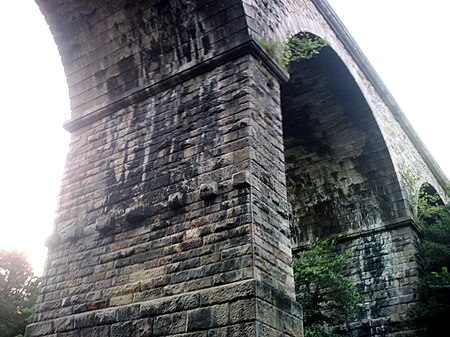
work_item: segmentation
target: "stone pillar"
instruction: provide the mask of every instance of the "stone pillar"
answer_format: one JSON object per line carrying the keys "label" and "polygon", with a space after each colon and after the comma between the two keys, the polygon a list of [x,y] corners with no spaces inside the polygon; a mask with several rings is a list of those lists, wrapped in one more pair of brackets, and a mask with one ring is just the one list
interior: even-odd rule
{"label": "stone pillar", "polygon": [[[278,80],[272,73],[278,73],[262,50],[239,32],[239,17],[245,18],[242,7],[238,1],[214,6],[192,2],[173,2],[155,5],[122,1],[111,3],[103,1],[63,6],[56,1],[40,1],[41,8],[47,17],[60,47],[72,97],[73,118],[66,126],[73,134],[62,185],[54,233],[48,241],[49,251],[34,323],[27,327],[27,336],[247,336],[302,336],[301,309],[295,301],[285,182]],[[98,39],[104,46],[96,52],[87,50],[97,36],[110,36],[111,40]],[[147,41],[144,32],[155,27],[158,36],[164,40]],[[76,51],[66,47],[78,39],[87,40]],[[220,37],[230,39],[221,46]],[[71,10],[78,15],[67,16]],[[173,48],[163,43],[175,43]],[[170,68],[163,64],[172,61]]]}

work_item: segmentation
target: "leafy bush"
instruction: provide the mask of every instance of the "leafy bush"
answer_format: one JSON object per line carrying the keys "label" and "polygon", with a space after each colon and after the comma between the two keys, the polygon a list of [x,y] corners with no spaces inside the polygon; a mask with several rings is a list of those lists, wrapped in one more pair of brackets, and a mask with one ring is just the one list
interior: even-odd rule
{"label": "leafy bush", "polygon": [[450,316],[450,275],[449,271],[450,265],[450,205],[444,205],[438,196],[428,194],[422,190],[420,193],[418,206],[420,224],[424,230],[424,236],[422,240],[423,273],[418,284],[419,302],[411,312],[412,316],[419,322],[426,326],[427,336],[438,337],[448,336],[448,331],[446,319]]}
{"label": "leafy bush", "polygon": [[323,39],[310,33],[304,32],[291,37],[290,37],[285,47],[283,55],[281,59],[283,65],[287,67],[291,61],[299,61],[305,59],[310,59],[320,53],[321,49],[329,45],[329,43]]}
{"label": "leafy bush", "polygon": [[359,311],[359,304],[362,299],[351,279],[345,275],[350,266],[349,259],[351,255],[351,251],[346,251],[338,253],[335,240],[322,240],[314,243],[306,250],[302,252],[300,258],[294,260],[294,274],[296,285],[296,291],[297,301],[303,306],[305,337],[322,337],[339,336],[343,335],[332,331],[335,326],[345,323],[351,315]]}

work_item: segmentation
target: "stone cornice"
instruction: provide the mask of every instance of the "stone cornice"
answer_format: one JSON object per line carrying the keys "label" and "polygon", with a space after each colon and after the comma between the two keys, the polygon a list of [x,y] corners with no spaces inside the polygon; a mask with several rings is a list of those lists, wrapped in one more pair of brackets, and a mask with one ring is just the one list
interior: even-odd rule
{"label": "stone cornice", "polygon": [[250,54],[259,59],[276,78],[281,82],[286,82],[289,78],[287,71],[275,62],[254,39],[250,39],[238,46],[214,56],[185,70],[175,74],[147,87],[139,89],[127,97],[119,99],[104,107],[98,109],[84,116],[70,120],[64,123],[64,127],[68,132],[73,132],[94,122],[106,116],[114,113],[128,106],[141,102],[154,95],[186,81],[234,59]]}

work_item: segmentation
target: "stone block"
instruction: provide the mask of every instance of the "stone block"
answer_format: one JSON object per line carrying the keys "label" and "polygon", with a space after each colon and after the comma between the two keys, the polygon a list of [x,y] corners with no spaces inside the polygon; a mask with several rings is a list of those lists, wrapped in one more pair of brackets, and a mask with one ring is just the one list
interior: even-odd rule
{"label": "stone block", "polygon": [[96,231],[100,232],[101,233],[106,233],[110,232],[114,230],[116,226],[116,222],[115,218],[106,216],[108,217],[102,217],[96,220],[95,227]]}
{"label": "stone block", "polygon": [[149,215],[149,211],[145,208],[141,206],[134,206],[136,207],[131,207],[125,210],[125,219],[129,226],[138,226],[142,224],[148,217]]}
{"label": "stone block", "polygon": [[[221,337],[225,336],[229,337],[233,337],[256,336],[267,336],[265,335],[256,335],[255,324],[253,321],[252,323],[244,323],[231,325],[224,327],[213,329],[208,330],[208,337]],[[276,336],[279,337],[280,335]]]}
{"label": "stone block", "polygon": [[80,337],[101,337],[110,336],[110,327],[108,326],[95,326],[97,327],[93,327],[84,329],[80,329],[76,331],[75,331],[74,335],[77,336],[78,333]]}
{"label": "stone block", "polygon": [[256,319],[256,300],[254,297],[249,299],[239,300],[230,304],[230,323],[232,324],[239,323],[247,321],[252,321]]}
{"label": "stone block", "polygon": [[255,281],[245,281],[236,284],[217,287],[200,292],[200,302],[201,306],[223,303],[228,302],[232,302],[233,300],[251,297],[255,295]]}
{"label": "stone block", "polygon": [[164,298],[152,301],[146,302],[141,303],[141,317],[147,317],[154,316],[182,311],[184,311],[198,307],[200,304],[200,298],[199,294],[193,293],[195,294],[190,294],[175,296],[165,299]]}
{"label": "stone block", "polygon": [[171,334],[182,333],[186,332],[186,318],[187,316],[185,311],[180,313],[176,313],[163,315],[155,317],[154,322],[154,328],[153,332],[155,336],[163,336]]}
{"label": "stone block", "polygon": [[70,317],[65,317],[57,319],[54,322],[54,331],[57,333],[61,332],[65,332],[70,331],[74,329],[74,317],[72,316],[68,316]]}
{"label": "stone block", "polygon": [[54,233],[52,233],[46,240],[45,245],[49,248],[56,247],[60,242],[60,238],[58,234]]}
{"label": "stone block", "polygon": [[216,197],[218,192],[218,186],[217,182],[209,182],[211,183],[207,183],[200,185],[199,190],[199,194],[200,198],[204,200],[208,200],[212,199]]}
{"label": "stone block", "polygon": [[118,323],[114,324],[111,326],[111,330],[110,337],[117,337],[132,336],[133,329],[132,328],[132,323],[130,322],[126,322],[122,323]]}
{"label": "stone block", "polygon": [[185,206],[186,204],[186,200],[187,198],[185,194],[180,192],[175,192],[177,193],[170,194],[168,198],[168,206],[169,208],[174,210],[179,209]]}
{"label": "stone block", "polygon": [[132,336],[137,337],[152,337],[153,335],[153,318],[146,318],[144,319],[136,320],[132,322]]}
{"label": "stone block", "polygon": [[74,328],[77,329],[81,329],[94,326],[95,322],[94,318],[95,314],[96,313],[83,313],[81,314],[75,315],[74,322]]}
{"label": "stone block", "polygon": [[204,330],[220,326],[224,326],[228,324],[229,320],[229,307],[228,303],[226,304],[218,305],[206,307],[195,309],[188,311],[187,318],[187,331],[189,332],[199,330]]}
{"label": "stone block", "polygon": [[27,326],[25,335],[28,337],[35,337],[49,335],[53,333],[54,331],[54,324],[51,320],[46,322],[34,323]]}
{"label": "stone block", "polygon": [[252,176],[250,172],[248,171],[243,171],[233,174],[232,179],[232,185],[234,188],[241,189],[252,186]]}
{"label": "stone block", "polygon": [[132,321],[137,319],[140,318],[140,305],[136,304],[137,305],[131,305],[120,307],[116,310],[116,318],[118,322],[125,321]]}
{"label": "stone block", "polygon": [[114,309],[108,309],[104,310],[101,310],[94,313],[94,324],[97,325],[103,325],[107,324],[116,323],[117,322],[116,317],[116,310]]}

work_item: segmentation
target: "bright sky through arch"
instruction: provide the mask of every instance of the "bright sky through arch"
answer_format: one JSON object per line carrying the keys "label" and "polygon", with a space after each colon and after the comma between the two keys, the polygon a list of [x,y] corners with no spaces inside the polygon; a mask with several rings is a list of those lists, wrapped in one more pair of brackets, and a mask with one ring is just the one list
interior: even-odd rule
{"label": "bright sky through arch", "polygon": [[63,122],[69,118],[70,110],[67,85],[60,58],[51,34],[34,0],[2,1],[0,13],[0,36],[2,48],[0,55],[0,107],[1,111],[0,134],[0,151],[1,155],[0,176],[1,195],[0,210],[2,215],[0,226],[0,248],[4,249],[25,251],[36,272],[41,274],[46,252],[44,241],[51,232],[62,173],[70,135],[62,127]]}
{"label": "bright sky through arch", "polygon": [[[44,241],[51,232],[63,167],[70,135],[62,127],[62,123],[70,118],[70,110],[66,83],[58,52],[45,22],[33,0],[2,1],[0,13],[0,35],[2,46],[0,57],[0,100],[1,104],[0,149],[2,156],[0,168],[1,189],[2,193],[0,207],[2,218],[0,225],[0,248],[26,251],[37,273],[41,273],[46,251]],[[450,177],[449,135],[450,107],[448,103],[449,89],[447,82],[450,77],[450,49],[447,36],[450,32],[450,22],[447,18],[450,8],[450,2],[446,0],[432,0],[425,2],[406,0],[328,0],[354,37],[401,107],[445,173]]]}

